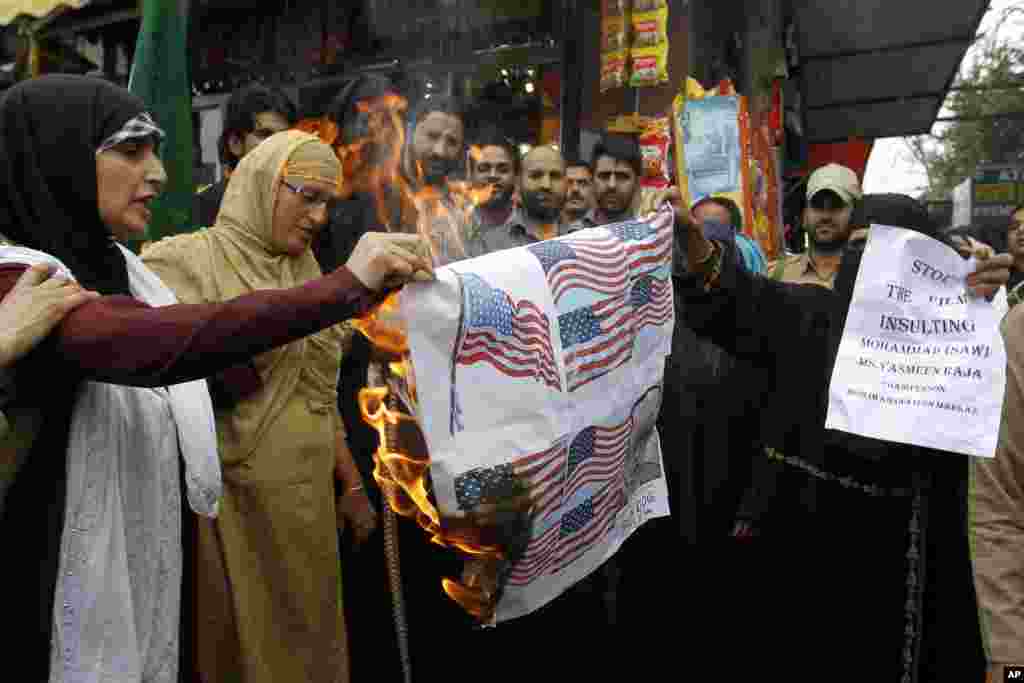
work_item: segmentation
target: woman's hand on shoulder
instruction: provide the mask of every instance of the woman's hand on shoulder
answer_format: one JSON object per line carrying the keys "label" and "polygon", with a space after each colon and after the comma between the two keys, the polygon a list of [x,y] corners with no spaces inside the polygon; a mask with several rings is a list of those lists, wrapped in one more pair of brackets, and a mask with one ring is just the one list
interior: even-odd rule
{"label": "woman's hand on shoulder", "polygon": [[65,316],[83,303],[99,297],[98,293],[84,289],[75,282],[53,273],[53,266],[46,264],[30,266],[19,278],[12,289],[0,300],[0,367],[6,366],[18,360],[44,338]]}

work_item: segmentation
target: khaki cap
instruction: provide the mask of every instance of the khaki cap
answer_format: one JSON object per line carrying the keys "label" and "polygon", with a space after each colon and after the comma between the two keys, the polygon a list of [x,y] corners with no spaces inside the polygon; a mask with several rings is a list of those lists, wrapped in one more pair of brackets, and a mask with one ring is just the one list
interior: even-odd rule
{"label": "khaki cap", "polygon": [[829,163],[813,172],[808,180],[806,200],[811,201],[816,194],[823,190],[830,190],[837,194],[846,204],[852,204],[863,196],[857,176],[851,169],[836,163]]}

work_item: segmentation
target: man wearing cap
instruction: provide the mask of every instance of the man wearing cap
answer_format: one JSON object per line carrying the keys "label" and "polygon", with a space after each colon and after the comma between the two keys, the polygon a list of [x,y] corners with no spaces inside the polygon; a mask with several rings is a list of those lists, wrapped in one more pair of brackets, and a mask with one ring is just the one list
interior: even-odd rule
{"label": "man wearing cap", "polygon": [[861,199],[862,193],[857,176],[851,169],[831,162],[811,174],[807,186],[807,205],[803,213],[803,226],[809,237],[809,248],[805,253],[789,256],[769,264],[768,273],[774,279],[797,284],[812,284],[832,288],[840,263],[842,250],[851,235],[851,218],[855,204]]}

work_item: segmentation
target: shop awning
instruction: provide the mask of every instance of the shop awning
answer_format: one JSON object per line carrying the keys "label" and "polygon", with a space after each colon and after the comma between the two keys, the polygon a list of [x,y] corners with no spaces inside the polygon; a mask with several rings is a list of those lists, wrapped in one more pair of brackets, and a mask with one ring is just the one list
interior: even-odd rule
{"label": "shop awning", "polygon": [[0,4],[0,25],[8,24],[18,17],[24,15],[37,18],[45,16],[59,8],[78,9],[90,4],[91,0],[8,0]]}
{"label": "shop awning", "polygon": [[971,45],[990,0],[957,0],[949,3],[930,0],[794,0],[797,46],[800,60],[804,120],[807,140],[812,143],[828,143],[856,137],[868,139],[926,133],[931,129],[967,48]]}

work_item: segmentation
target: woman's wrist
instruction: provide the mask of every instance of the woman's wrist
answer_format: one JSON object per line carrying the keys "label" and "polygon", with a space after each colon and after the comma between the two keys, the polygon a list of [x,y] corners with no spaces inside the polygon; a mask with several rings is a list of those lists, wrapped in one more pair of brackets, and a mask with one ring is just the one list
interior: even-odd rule
{"label": "woman's wrist", "polygon": [[14,358],[14,350],[16,347],[15,333],[7,332],[5,333],[0,333],[0,368],[5,368],[13,362]]}

